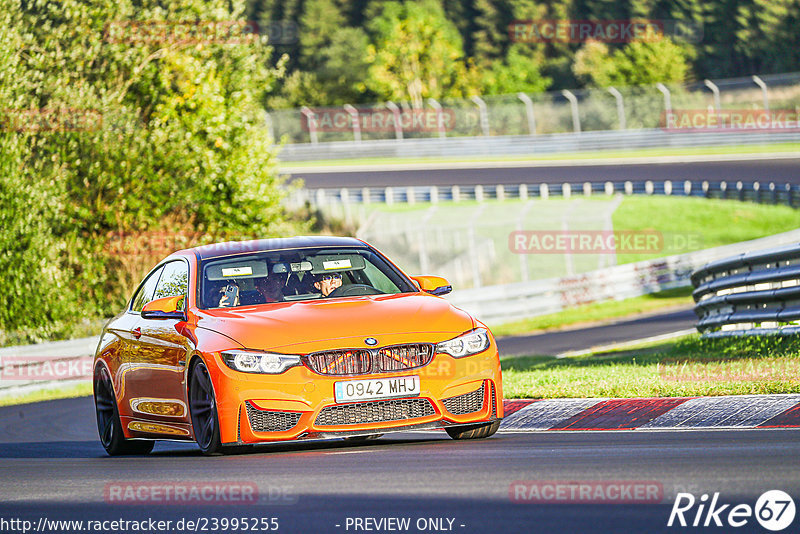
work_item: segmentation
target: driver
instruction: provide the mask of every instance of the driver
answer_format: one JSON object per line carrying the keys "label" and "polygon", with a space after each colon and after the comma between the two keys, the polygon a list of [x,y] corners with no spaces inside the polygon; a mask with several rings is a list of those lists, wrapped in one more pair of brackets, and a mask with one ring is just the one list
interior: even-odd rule
{"label": "driver", "polygon": [[341,273],[330,273],[326,274],[322,274],[316,275],[315,280],[314,287],[322,293],[323,297],[327,297],[336,289],[342,286],[342,277]]}

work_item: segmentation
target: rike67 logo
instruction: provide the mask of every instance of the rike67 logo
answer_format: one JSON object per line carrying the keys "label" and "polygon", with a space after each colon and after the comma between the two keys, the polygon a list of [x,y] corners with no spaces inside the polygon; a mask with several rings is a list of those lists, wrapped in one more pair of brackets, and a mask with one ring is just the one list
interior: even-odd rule
{"label": "rike67 logo", "polygon": [[781,531],[790,526],[794,520],[796,511],[794,502],[790,495],[780,490],[771,490],[762,494],[757,500],[754,508],[747,504],[719,504],[719,493],[714,493],[709,501],[709,494],[704,494],[698,499],[690,493],[677,493],[667,524],[668,527],[676,526],[685,527],[720,527],[727,526],[737,528],[749,524],[754,516],[756,520],[763,528],[772,531]]}

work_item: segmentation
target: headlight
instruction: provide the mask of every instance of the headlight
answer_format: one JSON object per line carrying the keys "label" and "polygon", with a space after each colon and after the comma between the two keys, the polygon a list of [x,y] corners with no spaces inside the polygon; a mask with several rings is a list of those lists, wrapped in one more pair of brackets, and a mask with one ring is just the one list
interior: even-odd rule
{"label": "headlight", "polygon": [[300,357],[295,355],[289,355],[256,351],[236,350],[228,350],[221,353],[223,360],[228,367],[235,370],[248,373],[279,374],[294,366],[301,365]]}
{"label": "headlight", "polygon": [[445,353],[457,358],[464,357],[484,351],[490,345],[489,337],[487,329],[479,328],[450,340],[438,343],[436,346],[436,353]]}

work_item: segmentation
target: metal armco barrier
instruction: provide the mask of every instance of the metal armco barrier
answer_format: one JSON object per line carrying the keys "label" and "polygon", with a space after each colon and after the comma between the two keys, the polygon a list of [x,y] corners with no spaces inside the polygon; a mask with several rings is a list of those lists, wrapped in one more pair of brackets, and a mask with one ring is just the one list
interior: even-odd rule
{"label": "metal armco barrier", "polygon": [[800,205],[800,185],[783,183],[753,181],[713,182],[698,180],[674,181],[662,181],[593,182],[553,184],[542,183],[526,184],[469,185],[396,187],[379,187],[297,190],[292,193],[289,199],[291,205],[312,204],[316,206],[381,203],[391,204],[398,203],[427,203],[519,199],[539,198],[546,199],[552,196],[565,197],[623,194],[628,195],[651,195],[692,196],[788,205],[794,207]]}
{"label": "metal armco barrier", "polygon": [[691,279],[694,289],[695,311],[698,317],[697,329],[707,337],[783,333],[800,334],[800,243],[796,242],[789,245],[771,249],[746,252],[709,263],[692,273]]}
{"label": "metal armco barrier", "polygon": [[619,300],[679,287],[691,286],[691,275],[703,266],[735,254],[741,256],[748,251],[800,242],[800,229],[746,242],[732,244],[685,254],[628,264],[618,265],[573,276],[532,281],[528,282],[454,291],[445,297],[453,304],[474,314],[483,322],[496,323],[517,320],[558,311],[578,305],[609,300]]}

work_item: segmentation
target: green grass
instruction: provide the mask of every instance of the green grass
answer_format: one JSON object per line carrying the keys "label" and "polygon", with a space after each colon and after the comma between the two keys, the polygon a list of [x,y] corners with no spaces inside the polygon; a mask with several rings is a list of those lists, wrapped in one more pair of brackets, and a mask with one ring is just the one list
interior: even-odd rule
{"label": "green grass", "polygon": [[691,296],[692,288],[686,287],[641,296],[633,298],[615,301],[609,301],[585,305],[558,312],[494,326],[490,325],[492,331],[495,336],[504,336],[517,335],[539,331],[557,329],[564,327],[621,318],[628,316],[672,308],[693,303]]}
{"label": "green grass", "polygon": [[788,336],[760,336],[726,339],[704,339],[695,334],[675,341],[637,349],[558,359],[551,356],[531,356],[502,359],[504,396],[508,398],[639,397],[710,396],[723,395],[790,393],[800,393],[800,339]]}
{"label": "green grass", "polygon": [[712,146],[700,147],[673,147],[621,150],[612,150],[560,153],[540,155],[496,157],[488,156],[464,157],[416,158],[410,160],[406,158],[358,158],[331,160],[309,161],[281,161],[281,165],[296,167],[317,167],[384,164],[421,163],[474,162],[507,161],[564,161],[635,157],[656,157],[665,156],[749,154],[792,152],[800,150],[800,143],[779,143],[768,145]]}
{"label": "green grass", "polygon": [[82,383],[63,388],[57,388],[57,387],[15,395],[0,397],[0,406],[5,406],[30,403],[49,400],[79,397],[92,395],[92,383]]}
{"label": "green grass", "polygon": [[800,211],[787,206],[694,197],[637,196],[627,197],[612,215],[614,230],[657,231],[663,235],[663,249],[658,254],[644,253],[634,253],[618,254],[618,263],[628,263],[740,242],[800,228]]}

